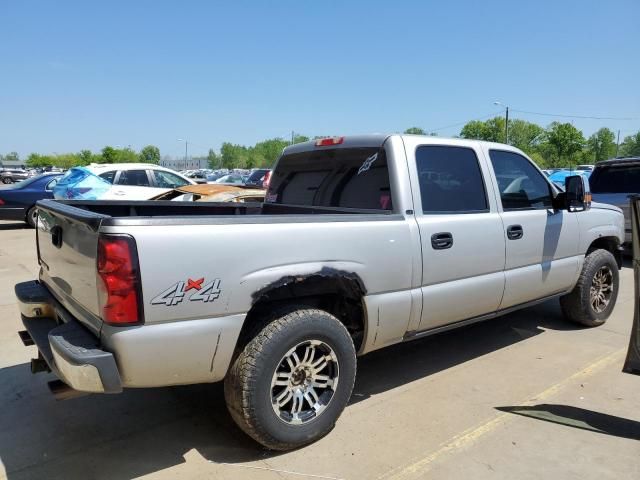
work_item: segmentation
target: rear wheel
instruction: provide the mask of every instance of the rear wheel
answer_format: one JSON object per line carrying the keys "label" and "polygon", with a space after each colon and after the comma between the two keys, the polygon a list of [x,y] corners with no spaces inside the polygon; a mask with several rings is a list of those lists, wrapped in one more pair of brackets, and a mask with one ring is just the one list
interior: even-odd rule
{"label": "rear wheel", "polygon": [[9,177],[3,177],[2,180],[3,183],[6,184],[10,184],[12,183],[12,179]]}
{"label": "rear wheel", "polygon": [[37,223],[37,219],[38,211],[37,213],[37,208],[34,204],[27,212],[25,219],[26,222],[30,227],[35,228],[35,227]]}
{"label": "rear wheel", "polygon": [[560,298],[562,310],[566,318],[576,323],[591,327],[602,325],[609,317],[616,303],[619,287],[619,275],[617,262],[612,254],[608,250],[597,249],[587,255],[577,284],[571,293]]}
{"label": "rear wheel", "polygon": [[332,428],[348,402],[353,388],[356,370],[356,355],[352,339],[344,326],[332,315],[324,311],[304,308],[292,311],[279,317],[267,325],[244,347],[231,367],[225,379],[225,395],[228,409],[235,421],[245,433],[268,448],[275,450],[288,450],[308,444],[326,435]]}

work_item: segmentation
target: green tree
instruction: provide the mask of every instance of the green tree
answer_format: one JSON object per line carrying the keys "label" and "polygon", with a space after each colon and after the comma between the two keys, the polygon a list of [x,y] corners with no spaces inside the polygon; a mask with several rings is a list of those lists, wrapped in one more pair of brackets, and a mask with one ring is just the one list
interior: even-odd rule
{"label": "green tree", "polygon": [[424,135],[426,134],[424,130],[422,128],[418,127],[410,127],[404,131],[404,134],[411,134],[420,135]]}
{"label": "green tree", "polygon": [[553,122],[548,127],[543,137],[540,147],[541,152],[544,156],[549,167],[560,167],[569,166],[577,163],[578,157],[585,145],[585,140],[583,134],[570,123],[565,123]]}
{"label": "green tree", "polygon": [[504,118],[500,117],[496,117],[485,121],[474,120],[467,123],[462,129],[460,135],[462,138],[473,139],[496,142],[504,142],[505,136]]}
{"label": "green tree", "polygon": [[220,157],[217,155],[213,149],[209,149],[207,157],[209,168],[214,169],[216,169],[220,167],[221,161]]}
{"label": "green tree", "polygon": [[632,135],[625,137],[623,141],[620,145],[619,156],[640,156],[640,130],[638,132]]}
{"label": "green tree", "polygon": [[116,163],[117,153],[116,149],[110,146],[106,146],[102,149],[101,154],[101,159],[100,163]]}
{"label": "green tree", "polygon": [[293,140],[293,144],[302,143],[308,141],[309,141],[310,138],[307,136],[299,134],[295,134]]}
{"label": "green tree", "polygon": [[253,166],[267,167],[271,167],[279,157],[285,147],[289,146],[289,142],[281,138],[276,138],[267,140],[257,143],[251,150],[251,157],[253,157]]}
{"label": "green tree", "polygon": [[239,168],[244,168],[247,163],[248,151],[247,147],[226,142],[222,144],[221,151],[221,162],[223,167],[228,169]]}
{"label": "green tree", "polygon": [[160,152],[158,147],[151,145],[147,145],[140,151],[139,158],[140,162],[145,163],[159,164],[161,156]]}
{"label": "green tree", "polygon": [[81,165],[85,165],[85,166],[90,164],[94,158],[94,156],[90,150],[81,150],[78,155],[81,163]]}
{"label": "green tree", "polygon": [[586,143],[587,147],[585,158],[589,163],[593,162],[597,162],[611,158],[615,156],[616,149],[615,134],[609,129],[605,127],[600,129],[589,137]]}
{"label": "green tree", "polygon": [[35,153],[31,153],[27,158],[26,165],[32,168],[46,167],[53,166],[53,160],[51,157],[42,155]]}
{"label": "green tree", "polygon": [[545,130],[540,125],[523,120],[515,119],[509,121],[509,144],[518,148],[530,155],[535,152]]}

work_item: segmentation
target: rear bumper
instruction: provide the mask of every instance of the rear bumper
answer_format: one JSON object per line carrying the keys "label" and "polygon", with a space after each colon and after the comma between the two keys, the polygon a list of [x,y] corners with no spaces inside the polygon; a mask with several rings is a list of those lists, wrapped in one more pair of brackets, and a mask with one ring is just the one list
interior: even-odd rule
{"label": "rear bumper", "polygon": [[63,381],[76,390],[87,392],[117,393],[128,387],[160,387],[164,386],[215,382],[223,379],[227,373],[246,314],[241,314],[130,326],[114,326],[103,324],[99,338],[88,330],[63,307],[49,292],[45,286],[35,281],[17,284],[15,288],[23,321],[28,333],[27,341],[33,340],[50,369]]}
{"label": "rear bumper", "polygon": [[73,318],[64,323],[59,323],[56,311],[59,307],[46,289],[36,281],[17,283],[15,290],[21,313],[22,320],[30,339],[37,347],[41,356],[54,374],[75,390],[96,393],[118,393],[122,391],[122,384],[116,361],[112,353],[102,350],[98,339]]}

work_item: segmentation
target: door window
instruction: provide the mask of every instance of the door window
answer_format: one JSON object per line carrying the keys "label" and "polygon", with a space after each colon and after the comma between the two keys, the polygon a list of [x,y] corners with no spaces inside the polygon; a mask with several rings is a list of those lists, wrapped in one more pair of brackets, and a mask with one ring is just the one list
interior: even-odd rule
{"label": "door window", "polygon": [[118,181],[118,185],[139,186],[143,186],[147,187],[150,186],[149,181],[146,170],[126,170],[121,172]]}
{"label": "door window", "polygon": [[46,191],[52,191],[53,189],[56,185],[58,181],[58,178],[56,178],[48,182],[45,188]]}
{"label": "door window", "polygon": [[179,176],[172,173],[159,170],[155,170],[154,173],[157,186],[161,188],[175,188],[183,186],[188,184],[188,182]]}
{"label": "door window", "polygon": [[498,184],[503,208],[505,211],[529,209],[546,209],[552,207],[552,198],[550,185],[541,173],[523,156],[513,152],[494,150],[490,150],[490,157]]}
{"label": "door window", "polygon": [[99,176],[105,180],[112,184],[114,183],[114,179],[116,172],[115,170],[113,171],[106,172],[100,175]]}
{"label": "door window", "polygon": [[476,154],[472,149],[463,147],[439,146],[419,146],[416,151],[416,160],[422,203],[423,213],[471,213],[488,211],[488,204],[482,175]]}

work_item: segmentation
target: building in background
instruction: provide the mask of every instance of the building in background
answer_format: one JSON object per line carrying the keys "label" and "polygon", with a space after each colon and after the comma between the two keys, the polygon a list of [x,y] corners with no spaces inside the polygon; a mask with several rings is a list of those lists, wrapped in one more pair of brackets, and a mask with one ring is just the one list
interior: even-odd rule
{"label": "building in background", "polygon": [[207,157],[195,158],[188,158],[185,162],[185,158],[179,159],[174,159],[165,157],[160,160],[160,166],[173,169],[178,171],[183,170],[191,170],[208,168],[209,166]]}

